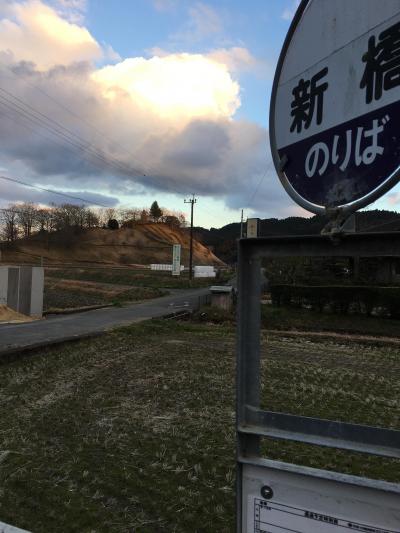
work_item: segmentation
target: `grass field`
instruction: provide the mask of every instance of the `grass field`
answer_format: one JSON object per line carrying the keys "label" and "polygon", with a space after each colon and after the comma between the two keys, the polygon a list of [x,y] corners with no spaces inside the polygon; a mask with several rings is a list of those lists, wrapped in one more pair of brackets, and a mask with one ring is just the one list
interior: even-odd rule
{"label": "grass field", "polygon": [[[2,416],[0,423],[0,519],[36,532],[198,532],[221,533],[234,531],[234,416],[235,332],[232,324],[153,321],[118,330],[98,338],[40,351],[4,362],[0,367]],[[264,332],[262,340],[263,370],[263,404],[270,409],[400,428],[400,354],[397,346],[375,346],[370,343],[312,339],[306,336],[297,338]],[[267,457],[400,482],[400,462],[307,446],[285,445],[275,441],[266,441],[265,450]]]}
{"label": "grass field", "polygon": [[160,297],[167,294],[167,291],[151,287],[134,287],[124,286],[120,288],[100,284],[70,283],[52,278],[46,278],[44,294],[44,310],[48,313],[85,307],[90,306],[116,305]]}
{"label": "grass field", "polygon": [[[322,313],[305,309],[288,307],[276,307],[265,303],[261,308],[261,322],[263,328],[271,331],[316,332],[334,332],[340,334],[354,334],[381,337],[400,337],[400,320],[387,318],[361,315]],[[218,309],[207,307],[195,314],[195,320],[203,323],[209,321],[226,325],[235,323],[235,312],[230,313],[222,312]]]}
{"label": "grass field", "polygon": [[381,336],[389,336],[400,337],[400,320],[380,317],[369,317],[365,315],[358,315],[326,313],[321,313],[301,308],[297,309],[290,307],[274,307],[270,305],[262,305],[262,326],[269,329],[286,330],[311,331],[334,331],[340,333],[346,333]]}
{"label": "grass field", "polygon": [[[47,269],[46,274],[52,277],[56,277],[64,279],[90,281],[96,282],[117,284],[130,285],[137,287],[143,287],[181,289],[207,287],[215,283],[215,279],[209,278],[199,278],[189,281],[187,272],[183,273],[178,277],[173,276],[170,272],[143,270],[108,268],[106,269],[82,268],[71,268],[67,269]],[[226,279],[226,274],[222,274],[222,281]]]}

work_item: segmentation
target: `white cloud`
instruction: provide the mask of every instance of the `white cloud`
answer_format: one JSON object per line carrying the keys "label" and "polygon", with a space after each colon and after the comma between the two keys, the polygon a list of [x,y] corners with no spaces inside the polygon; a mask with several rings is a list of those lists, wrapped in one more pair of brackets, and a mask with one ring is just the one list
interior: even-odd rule
{"label": "white cloud", "polygon": [[247,48],[243,47],[234,47],[230,48],[224,48],[215,50],[207,54],[208,57],[224,65],[232,72],[236,72],[256,69],[259,65],[260,62],[255,58]]}
{"label": "white cloud", "polygon": [[72,132],[75,145],[82,138],[99,152],[101,157],[80,149],[53,132],[49,133],[39,122],[31,124],[21,114],[4,107],[0,100],[0,155],[2,163],[15,175],[51,185],[51,189],[90,190],[114,197],[142,193],[144,187],[164,191],[195,192],[223,199],[229,207],[245,206],[264,172],[268,168],[268,177],[254,202],[276,216],[283,205],[289,203],[275,175],[267,150],[267,132],[256,124],[235,119],[235,113],[240,105],[240,87],[233,77],[233,71],[252,67],[254,60],[249,51],[243,48],[221,49],[207,54],[167,53],[148,58],[138,57],[128,58],[113,65],[98,67],[92,60],[104,52],[85,27],[72,24],[61,17],[59,13],[37,0],[30,0],[22,4],[14,3],[0,22],[0,56],[8,57],[9,67],[15,74],[4,76],[2,87]]}
{"label": "white cloud", "polygon": [[[237,74],[248,71],[270,75],[272,72],[271,66],[265,61],[254,57],[250,51],[245,47],[232,47],[228,48],[218,48],[204,54],[201,54],[201,56],[221,64],[232,74]],[[164,57],[169,56],[174,54],[160,47],[153,47],[148,52],[151,56]]]}
{"label": "white cloud", "polygon": [[77,205],[84,203],[88,205],[98,205],[110,207],[118,205],[118,198],[90,191],[75,191],[67,190],[63,191],[59,190],[58,192],[63,192],[69,196],[64,196],[48,191],[33,188],[17,183],[2,179],[1,173],[0,176],[0,184],[1,190],[0,207],[10,203],[23,202],[32,202],[44,205],[70,203]]}
{"label": "white cloud", "polygon": [[191,23],[196,34],[200,36],[204,36],[221,32],[223,27],[220,17],[215,9],[208,5],[201,2],[197,2],[194,6],[189,9],[189,13],[191,18]]}
{"label": "white cloud", "polygon": [[300,0],[293,0],[291,5],[287,7],[286,7],[281,16],[284,20],[291,21],[293,18],[297,9],[300,4]]}
{"label": "white cloud", "polygon": [[87,0],[47,0],[52,2],[52,4],[58,13],[64,18],[71,23],[80,25],[84,24],[87,8]]}
{"label": "white cloud", "polygon": [[387,195],[387,203],[391,206],[393,207],[398,205],[400,202],[400,193],[398,192],[393,192]]}
{"label": "white cloud", "polygon": [[239,86],[231,77],[226,66],[210,59],[200,54],[189,54],[181,53],[147,59],[143,58],[130,58],[115,65],[105,67],[93,73],[93,78],[101,87],[102,92],[107,98],[118,99],[123,92],[142,107],[156,113],[163,118],[173,118],[175,124],[195,118],[201,117],[214,118],[232,116],[240,104],[239,95]]}
{"label": "white cloud", "polygon": [[169,11],[175,8],[177,4],[177,0],[151,0],[154,7],[157,11],[161,11],[161,12],[165,11]]}
{"label": "white cloud", "polygon": [[192,43],[201,41],[204,39],[223,33],[223,25],[221,16],[214,8],[202,2],[197,2],[188,8],[187,16],[188,18],[186,23],[181,30],[170,36],[170,40],[173,42],[184,43]]}
{"label": "white cloud", "polygon": [[87,0],[56,0],[59,5],[64,8],[69,9],[80,11],[85,11],[87,7]]}
{"label": "white cloud", "polygon": [[39,0],[28,0],[27,2],[9,4],[7,11],[8,15],[0,20],[0,50],[10,52],[15,61],[26,61],[34,63],[42,71],[57,65],[67,65],[72,62],[94,60],[100,58],[102,54],[101,48],[86,28],[70,22],[63,18],[52,8]]}

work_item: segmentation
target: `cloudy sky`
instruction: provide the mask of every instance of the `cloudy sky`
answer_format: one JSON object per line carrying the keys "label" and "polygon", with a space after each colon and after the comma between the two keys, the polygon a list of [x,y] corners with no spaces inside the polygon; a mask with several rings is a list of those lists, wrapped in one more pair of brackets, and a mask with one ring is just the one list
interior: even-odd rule
{"label": "cloudy sky", "polygon": [[[161,206],[182,210],[184,197],[192,193],[198,196],[195,224],[206,226],[219,226],[240,219],[240,209],[244,208],[246,216],[283,217],[294,214],[306,214],[289,199],[279,183],[271,162],[267,128],[269,101],[275,64],[296,5],[296,0],[220,0],[216,1],[166,0],[0,0],[0,174],[51,189],[60,190],[102,205],[147,206],[156,198]],[[28,200],[46,203],[61,201],[57,196],[0,179],[0,203]],[[384,201],[395,208],[398,195],[396,191]]]}

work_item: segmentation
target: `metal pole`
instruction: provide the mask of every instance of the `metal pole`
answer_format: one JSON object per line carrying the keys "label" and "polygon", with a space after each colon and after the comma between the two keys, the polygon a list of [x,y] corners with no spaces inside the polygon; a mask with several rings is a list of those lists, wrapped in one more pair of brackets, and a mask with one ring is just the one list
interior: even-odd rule
{"label": "metal pole", "polygon": [[191,204],[191,218],[190,239],[190,249],[189,268],[189,279],[192,280],[193,274],[193,208],[194,202],[192,199]]}
{"label": "metal pole", "polygon": [[240,232],[240,238],[243,238],[243,208],[241,211],[241,215]]}
{"label": "metal pole", "polygon": [[239,458],[248,457],[258,457],[260,453],[260,436],[241,433],[240,428],[246,425],[246,418],[245,414],[247,407],[260,408],[260,346],[261,300],[260,270],[261,264],[260,257],[255,255],[246,240],[241,240],[239,242],[238,259],[238,327],[237,364],[237,380],[236,384],[237,404],[236,422],[237,426],[237,511],[237,532],[242,533],[242,466]]}
{"label": "metal pole", "polygon": [[195,195],[193,194],[191,199],[187,200],[184,200],[184,203],[190,203],[191,205],[191,216],[190,237],[190,246],[189,265],[189,280],[192,280],[193,274],[193,217],[194,205],[197,201],[197,199],[195,199]]}

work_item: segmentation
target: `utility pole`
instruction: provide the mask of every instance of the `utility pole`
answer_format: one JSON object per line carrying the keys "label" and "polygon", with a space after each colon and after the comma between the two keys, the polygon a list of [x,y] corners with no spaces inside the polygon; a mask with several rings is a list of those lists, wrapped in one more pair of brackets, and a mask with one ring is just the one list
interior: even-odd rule
{"label": "utility pole", "polygon": [[243,238],[243,225],[244,221],[243,214],[243,209],[241,210],[241,214],[240,231],[240,238]]}
{"label": "utility pole", "polygon": [[192,280],[193,272],[193,215],[194,205],[197,201],[194,194],[191,196],[193,197],[188,200],[184,199],[184,203],[190,203],[191,205],[191,216],[190,237],[190,247],[189,266],[189,280]]}

